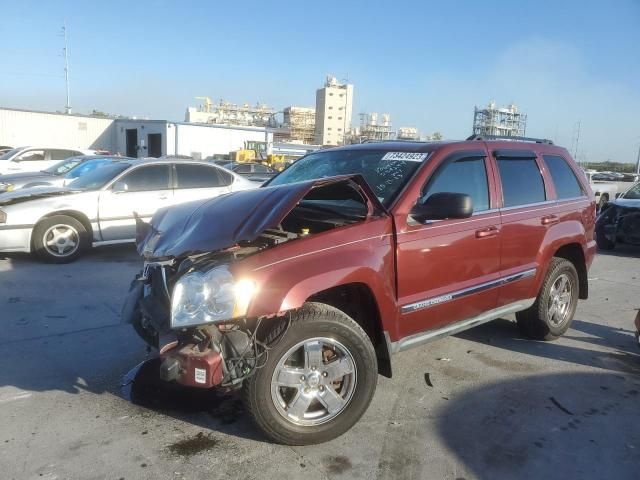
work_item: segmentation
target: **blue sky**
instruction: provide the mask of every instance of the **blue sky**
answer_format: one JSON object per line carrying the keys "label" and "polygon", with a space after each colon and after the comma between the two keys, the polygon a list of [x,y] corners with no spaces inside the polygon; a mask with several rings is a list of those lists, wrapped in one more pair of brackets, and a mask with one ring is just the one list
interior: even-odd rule
{"label": "blue sky", "polygon": [[528,116],[527,134],[552,138],[564,146],[571,147],[577,121],[581,121],[579,159],[635,161],[640,141],[640,0],[614,1],[459,2],[395,1],[342,2],[192,1],[0,1],[0,60],[0,106],[62,111],[65,101],[63,71],[61,25],[66,18],[70,37],[71,104],[78,113],[97,109],[113,113],[182,120],[186,106],[198,103],[193,97],[205,95],[238,103],[261,101],[278,108],[292,104],[314,106],[315,92],[329,73],[354,83],[354,120],[359,112],[390,112],[394,127],[414,126],[424,133],[440,131],[448,138],[463,138],[470,133],[474,105],[483,105],[493,98],[499,105],[515,102]]}

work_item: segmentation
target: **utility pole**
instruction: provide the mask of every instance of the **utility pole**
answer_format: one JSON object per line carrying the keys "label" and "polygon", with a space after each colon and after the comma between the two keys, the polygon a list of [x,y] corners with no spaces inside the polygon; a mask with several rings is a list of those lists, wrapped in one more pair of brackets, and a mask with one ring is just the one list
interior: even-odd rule
{"label": "utility pole", "polygon": [[640,146],[639,144],[638,151],[636,166],[636,174],[640,174]]}
{"label": "utility pole", "polygon": [[63,29],[64,43],[64,50],[63,48],[65,66],[64,69],[65,74],[66,94],[66,101],[65,114],[71,114],[70,98],[69,79],[68,51],[68,43],[67,34],[66,21],[65,21],[62,28]]}

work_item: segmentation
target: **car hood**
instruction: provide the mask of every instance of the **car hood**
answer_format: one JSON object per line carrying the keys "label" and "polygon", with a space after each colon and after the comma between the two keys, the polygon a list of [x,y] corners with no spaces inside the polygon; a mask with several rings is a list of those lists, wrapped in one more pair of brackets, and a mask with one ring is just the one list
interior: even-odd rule
{"label": "car hood", "polygon": [[28,201],[33,199],[40,198],[60,196],[82,192],[82,190],[76,190],[68,188],[49,186],[33,186],[35,187],[25,188],[0,194],[0,205],[9,205]]}
{"label": "car hood", "polygon": [[632,208],[640,208],[640,199],[633,199],[617,198],[611,202],[609,202],[621,207]]}
{"label": "car hood", "polygon": [[361,175],[348,175],[235,192],[209,199],[190,202],[161,209],[153,217],[150,224],[137,219],[136,237],[139,254],[148,259],[166,259],[222,250],[234,246],[239,242],[255,240],[264,230],[277,227],[287,215],[308,192],[314,188],[338,182],[353,182],[369,201],[370,210],[385,211]]}
{"label": "car hood", "polygon": [[10,174],[0,175],[0,183],[5,182],[7,183],[22,182],[39,179],[50,179],[56,176],[45,173],[39,172],[36,173],[32,172],[23,172],[21,173],[16,173]]}

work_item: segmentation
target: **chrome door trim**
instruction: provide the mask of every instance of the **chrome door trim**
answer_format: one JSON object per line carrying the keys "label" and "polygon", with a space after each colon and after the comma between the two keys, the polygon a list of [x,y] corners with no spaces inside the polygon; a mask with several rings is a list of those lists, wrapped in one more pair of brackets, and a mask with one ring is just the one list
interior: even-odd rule
{"label": "chrome door trim", "polygon": [[461,297],[493,288],[517,281],[534,276],[536,273],[536,268],[532,268],[521,272],[498,278],[498,279],[483,283],[435,297],[424,299],[401,307],[401,314],[410,313],[461,298]]}
{"label": "chrome door trim", "polygon": [[475,317],[447,325],[443,327],[422,332],[405,337],[395,342],[391,342],[387,330],[384,333],[389,353],[397,353],[415,347],[419,346],[445,336],[449,336],[502,317],[503,316],[525,310],[530,307],[535,303],[536,297],[515,302],[483,313]]}

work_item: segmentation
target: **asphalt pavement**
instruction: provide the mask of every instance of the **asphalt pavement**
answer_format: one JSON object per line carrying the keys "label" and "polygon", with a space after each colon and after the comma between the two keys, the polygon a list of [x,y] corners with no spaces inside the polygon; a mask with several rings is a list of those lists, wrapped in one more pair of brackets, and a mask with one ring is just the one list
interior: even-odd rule
{"label": "asphalt pavement", "polygon": [[130,281],[141,266],[133,247],[107,247],[95,250],[72,265],[44,265],[26,255],[14,255],[0,260],[0,479],[298,479],[530,479],[578,478],[583,479],[637,479],[640,471],[640,350],[633,341],[633,320],[640,305],[640,249],[627,247],[597,256],[590,272],[590,300],[580,302],[572,329],[557,342],[543,343],[524,340],[509,317],[395,356],[393,379],[379,378],[377,393],[368,411],[354,428],[338,439],[322,445],[293,448],[270,443],[252,426],[237,397],[164,385],[157,380],[153,352],[148,353],[129,325],[120,324],[119,311]]}

